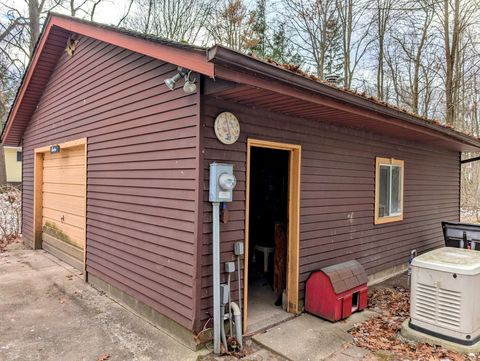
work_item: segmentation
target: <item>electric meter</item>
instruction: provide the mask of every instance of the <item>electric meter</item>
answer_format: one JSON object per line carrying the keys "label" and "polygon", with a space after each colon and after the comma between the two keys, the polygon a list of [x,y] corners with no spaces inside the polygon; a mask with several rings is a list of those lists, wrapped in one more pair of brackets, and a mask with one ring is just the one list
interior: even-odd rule
{"label": "electric meter", "polygon": [[233,190],[236,185],[236,179],[233,173],[233,165],[229,164],[216,163],[212,163],[210,166],[209,196],[209,202],[231,202]]}
{"label": "electric meter", "polygon": [[221,188],[228,191],[233,190],[236,184],[236,179],[233,174],[223,173],[222,173],[219,178],[219,184]]}

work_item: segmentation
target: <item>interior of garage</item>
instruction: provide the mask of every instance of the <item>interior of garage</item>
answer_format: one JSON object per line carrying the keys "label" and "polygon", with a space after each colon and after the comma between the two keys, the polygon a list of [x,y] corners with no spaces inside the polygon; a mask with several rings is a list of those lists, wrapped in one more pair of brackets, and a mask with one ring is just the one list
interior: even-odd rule
{"label": "interior of garage", "polygon": [[288,186],[289,152],[284,150],[280,150],[257,147],[252,147],[250,157],[250,191],[249,234],[249,267],[248,320],[249,326],[255,327],[255,325],[280,313],[284,313],[282,306],[282,294],[286,287],[287,224],[288,220]]}

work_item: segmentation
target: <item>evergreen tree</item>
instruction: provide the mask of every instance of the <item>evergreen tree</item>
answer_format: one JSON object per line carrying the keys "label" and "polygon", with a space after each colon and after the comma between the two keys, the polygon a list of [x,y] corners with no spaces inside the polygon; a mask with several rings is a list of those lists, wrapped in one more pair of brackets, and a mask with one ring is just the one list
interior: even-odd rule
{"label": "evergreen tree", "polygon": [[269,44],[267,53],[268,57],[278,63],[285,63],[299,65],[302,63],[302,59],[301,55],[296,52],[292,44],[287,37],[285,27],[285,23],[280,23],[277,27],[274,32],[271,40]]}
{"label": "evergreen tree", "polygon": [[342,43],[340,23],[337,18],[334,10],[332,10],[329,15],[326,25],[326,42],[325,46],[326,50],[325,54],[324,77],[331,75],[335,75],[340,76],[342,73],[343,64],[342,51]]}
{"label": "evergreen tree", "polygon": [[256,55],[262,58],[266,57],[267,41],[267,34],[266,11],[266,0],[257,0],[257,4],[255,12],[255,18],[252,30],[253,35],[251,51]]}

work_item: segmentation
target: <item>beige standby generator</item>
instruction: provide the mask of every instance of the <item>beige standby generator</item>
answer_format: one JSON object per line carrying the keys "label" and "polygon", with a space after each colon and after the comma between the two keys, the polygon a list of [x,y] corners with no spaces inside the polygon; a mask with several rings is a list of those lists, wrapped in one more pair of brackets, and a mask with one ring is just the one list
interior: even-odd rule
{"label": "beige standby generator", "polygon": [[410,314],[411,318],[409,326],[413,329],[433,336],[464,345],[472,345],[479,341],[480,337],[480,251],[445,247],[424,254],[415,258],[412,263],[411,296]]}

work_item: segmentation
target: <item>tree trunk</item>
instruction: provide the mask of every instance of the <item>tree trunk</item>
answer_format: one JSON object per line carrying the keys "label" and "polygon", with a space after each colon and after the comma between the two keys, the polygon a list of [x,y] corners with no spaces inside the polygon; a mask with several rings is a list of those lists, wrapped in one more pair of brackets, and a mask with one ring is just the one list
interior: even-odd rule
{"label": "tree trunk", "polygon": [[4,152],[4,147],[2,146],[0,146],[0,186],[5,186],[6,184],[6,168]]}
{"label": "tree trunk", "polygon": [[445,83],[446,117],[446,123],[452,127],[454,124],[456,114],[455,97],[455,89],[456,85],[455,76],[455,71],[460,33],[459,35],[460,27],[460,0],[454,0],[453,23],[453,27],[451,37],[451,41],[450,43],[449,4],[449,0],[444,0],[444,26],[445,58],[446,71],[445,76]]}
{"label": "tree trunk", "polygon": [[29,16],[29,23],[30,41],[29,48],[31,56],[33,53],[35,46],[40,34],[40,16],[41,10],[39,6],[38,0],[28,0]]}

